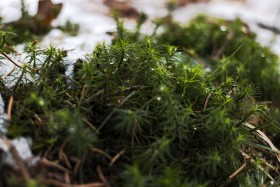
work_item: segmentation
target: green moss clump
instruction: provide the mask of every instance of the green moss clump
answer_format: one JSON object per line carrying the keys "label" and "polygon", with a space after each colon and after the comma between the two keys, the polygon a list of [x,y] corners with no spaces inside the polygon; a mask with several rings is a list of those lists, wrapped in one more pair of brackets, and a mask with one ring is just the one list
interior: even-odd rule
{"label": "green moss clump", "polygon": [[[222,66],[224,72],[238,81],[246,81],[250,84],[254,85],[259,93],[257,99],[260,100],[272,101],[273,105],[279,107],[280,99],[279,97],[280,93],[280,75],[279,70],[278,57],[271,53],[269,49],[260,45],[256,40],[256,35],[249,30],[248,26],[239,19],[231,21],[229,21],[218,19],[210,19],[200,15],[185,26],[183,26],[169,19],[163,19],[161,25],[164,27],[165,31],[157,36],[158,42],[176,46],[181,50],[185,52],[190,52],[194,55],[199,57],[202,62],[207,66],[213,69],[215,69]],[[229,63],[222,64],[224,58],[230,57],[234,53]],[[224,77],[220,77],[220,79],[224,79]],[[240,50],[236,51],[241,46]]]}
{"label": "green moss clump", "polygon": [[[105,186],[146,187],[178,186],[182,187],[195,186],[248,186],[279,185],[279,151],[268,145],[268,139],[262,132],[269,128],[273,128],[279,133],[279,125],[270,114],[271,110],[266,104],[260,101],[272,97],[263,85],[255,81],[249,60],[254,63],[257,58],[255,51],[264,53],[265,72],[270,70],[271,66],[275,67],[277,57],[255,42],[253,34],[242,31],[243,24],[239,21],[230,23],[222,20],[210,24],[201,16],[184,28],[173,22],[166,22],[165,26],[172,29],[160,34],[156,34],[151,37],[144,36],[139,33],[140,25],[134,33],[126,31],[121,22],[117,22],[118,35],[111,45],[100,44],[85,60],[79,60],[75,65],[72,77],[66,76],[64,60],[68,52],[51,47],[44,50],[38,50],[35,44],[28,44],[25,51],[30,55],[25,59],[29,62],[22,69],[20,77],[16,78],[16,82],[12,88],[1,87],[1,94],[6,102],[13,95],[14,101],[7,136],[11,138],[22,136],[30,137],[33,141],[32,152],[54,162],[50,164],[30,166],[28,170],[32,179],[36,179],[36,183],[48,186],[67,183],[80,184],[98,182]],[[212,55],[214,46],[219,50],[228,34],[221,26],[226,27],[234,33],[233,38],[237,37],[235,42],[230,40],[232,48],[223,48],[221,55]],[[24,180],[20,174],[8,171],[17,178],[13,182],[19,184]],[[204,65],[199,62],[204,58],[211,68],[210,72],[206,71]],[[244,71],[237,71],[236,66],[242,66],[241,60],[244,60]],[[166,34],[172,30],[179,33],[169,38]],[[0,178],[0,184],[8,184],[8,179]],[[7,167],[0,165],[1,173]],[[244,59],[252,51],[252,57]],[[262,95],[257,98],[258,91]],[[182,45],[178,42],[187,42]],[[176,41],[181,35],[181,40]]]}

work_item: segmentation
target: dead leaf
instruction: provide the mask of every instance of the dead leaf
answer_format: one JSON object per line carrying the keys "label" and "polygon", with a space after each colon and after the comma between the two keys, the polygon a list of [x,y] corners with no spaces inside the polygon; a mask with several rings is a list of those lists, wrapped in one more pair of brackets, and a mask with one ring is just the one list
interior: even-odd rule
{"label": "dead leaf", "polygon": [[40,0],[38,6],[38,10],[36,16],[36,17],[40,23],[41,27],[50,27],[52,21],[57,18],[57,17],[61,11],[63,4],[61,3],[55,4],[50,0]]}
{"label": "dead leaf", "polygon": [[119,0],[103,0],[104,5],[105,5],[111,9],[112,10],[116,10],[119,14],[120,16],[125,17],[137,19],[140,15],[140,13],[133,7],[129,1]]}
{"label": "dead leaf", "polygon": [[[32,16],[27,13],[24,15],[18,20],[4,24],[3,26],[1,24],[0,27],[12,27],[14,29],[15,33],[20,33],[28,31],[33,34],[39,34],[39,35],[47,33],[51,28],[51,22],[55,19],[56,19],[59,14],[61,11],[63,4],[61,3],[55,4],[50,0],[40,0],[38,4],[38,10],[36,15]],[[26,41],[20,39],[20,37],[18,37],[19,42],[24,42]]]}

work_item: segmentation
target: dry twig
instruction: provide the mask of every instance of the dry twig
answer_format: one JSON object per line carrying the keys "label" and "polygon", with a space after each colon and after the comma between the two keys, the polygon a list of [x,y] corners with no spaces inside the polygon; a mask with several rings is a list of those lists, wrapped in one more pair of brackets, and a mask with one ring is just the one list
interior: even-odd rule
{"label": "dry twig", "polygon": [[204,106],[203,111],[205,111],[208,105],[208,103],[210,99],[210,98],[212,95],[212,93],[209,93],[205,101],[205,102]]}
{"label": "dry twig", "polygon": [[100,179],[105,185],[106,187],[110,187],[110,186],[102,171],[99,165],[97,167],[97,172]]}
{"label": "dry twig", "polygon": [[124,154],[125,150],[124,148],[123,150],[116,154],[112,159],[109,165],[110,165],[110,167]]}
{"label": "dry twig", "polygon": [[7,115],[6,119],[7,121],[11,121],[11,115],[12,111],[13,99],[14,101],[13,96],[11,96],[9,100],[7,111]]}
{"label": "dry twig", "polygon": [[13,157],[17,165],[19,170],[22,175],[25,182],[27,182],[31,180],[30,174],[25,164],[23,159],[21,157],[14,145],[8,140],[4,139],[0,137],[0,141],[5,145],[1,145],[0,149],[1,148],[2,150],[2,146],[5,146],[6,148],[7,149],[3,151],[9,151]]}
{"label": "dry twig", "polygon": [[57,187],[107,187],[102,183],[98,182],[86,184],[79,184],[81,185],[75,184],[66,184],[56,180],[52,179],[46,179],[42,178],[38,180],[40,181],[40,182],[44,184],[53,185]]}
{"label": "dry twig", "polygon": [[232,174],[228,177],[227,181],[223,183],[220,187],[224,187],[229,185],[234,177],[238,175],[240,172],[244,170],[247,164],[247,160],[244,156],[244,161],[242,165]]}

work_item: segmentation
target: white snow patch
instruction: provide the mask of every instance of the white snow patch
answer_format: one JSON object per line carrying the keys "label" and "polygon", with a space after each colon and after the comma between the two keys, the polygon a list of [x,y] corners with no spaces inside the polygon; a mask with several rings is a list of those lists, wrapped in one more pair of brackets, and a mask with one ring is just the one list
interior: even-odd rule
{"label": "white snow patch", "polygon": [[6,116],[4,107],[5,107],[3,99],[0,93],[0,136],[2,133],[6,133],[7,129],[6,131],[5,124]]}

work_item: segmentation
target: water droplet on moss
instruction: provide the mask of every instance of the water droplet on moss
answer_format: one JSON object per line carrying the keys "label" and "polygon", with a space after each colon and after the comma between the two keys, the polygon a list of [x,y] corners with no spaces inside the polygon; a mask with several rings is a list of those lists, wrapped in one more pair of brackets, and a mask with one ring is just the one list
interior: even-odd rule
{"label": "water droplet on moss", "polygon": [[44,100],[40,99],[38,103],[40,106],[44,106],[45,103]]}
{"label": "water droplet on moss", "polygon": [[73,127],[70,127],[68,130],[68,131],[70,134],[74,134],[76,131],[77,130]]}
{"label": "water droplet on moss", "polygon": [[220,25],[220,30],[223,31],[227,31],[227,27],[223,25],[221,27]]}

